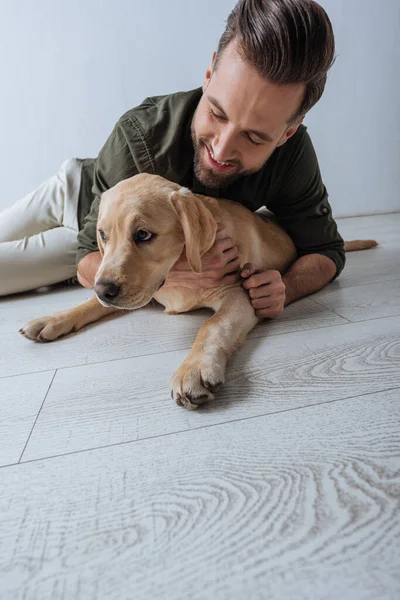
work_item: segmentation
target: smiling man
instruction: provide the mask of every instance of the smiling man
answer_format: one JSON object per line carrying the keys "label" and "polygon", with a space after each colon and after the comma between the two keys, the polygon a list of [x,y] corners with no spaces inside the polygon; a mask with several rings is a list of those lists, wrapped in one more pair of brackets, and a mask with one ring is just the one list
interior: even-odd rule
{"label": "smiling man", "polygon": [[[70,235],[67,249],[58,244],[57,251],[65,260],[66,252],[77,251],[78,278],[82,285],[92,288],[100,259],[96,239],[96,227],[100,195],[121,180],[141,172],[156,173],[201,194],[235,200],[253,211],[266,206],[293,239],[298,252],[298,259],[283,277],[276,271],[261,271],[257,265],[247,264],[239,271],[238,253],[233,241],[220,233],[214,246],[203,258],[203,275],[192,274],[184,254],[171,271],[165,285],[181,285],[201,287],[229,284],[241,279],[258,316],[271,318],[280,315],[286,304],[322,288],[341,272],[345,262],[343,243],[336,226],[310,138],[302,122],[305,115],[322,96],[328,71],[334,59],[334,38],[330,21],[323,9],[314,0],[239,0],[228,19],[226,28],[206,74],[203,87],[192,91],[150,98],[121,117],[96,159],[74,160],[64,163],[58,193],[51,192],[56,184],[47,188],[50,196],[57,198],[62,194],[68,209],[64,214],[77,216],[61,228],[80,229],[77,242]],[[43,281],[51,255],[38,252],[43,275],[34,275],[35,268],[30,273],[30,288],[54,282],[50,277]],[[76,271],[73,264],[58,271],[58,280],[73,276]],[[15,286],[10,291],[20,291],[21,272],[14,271]],[[41,198],[45,197],[46,189],[41,188]],[[35,193],[31,196],[30,205],[34,204]],[[24,265],[21,258],[14,263]],[[0,243],[0,271],[2,255]]]}

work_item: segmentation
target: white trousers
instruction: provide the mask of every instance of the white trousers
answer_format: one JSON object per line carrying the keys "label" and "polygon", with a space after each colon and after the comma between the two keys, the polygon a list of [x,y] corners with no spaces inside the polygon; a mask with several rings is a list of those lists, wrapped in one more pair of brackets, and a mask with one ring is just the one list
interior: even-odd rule
{"label": "white trousers", "polygon": [[77,218],[78,200],[81,177],[82,162],[78,159],[69,159],[62,164],[58,173],[44,182],[34,191],[0,213],[0,296],[26,291],[53,284],[77,276],[76,262],[78,223]]}

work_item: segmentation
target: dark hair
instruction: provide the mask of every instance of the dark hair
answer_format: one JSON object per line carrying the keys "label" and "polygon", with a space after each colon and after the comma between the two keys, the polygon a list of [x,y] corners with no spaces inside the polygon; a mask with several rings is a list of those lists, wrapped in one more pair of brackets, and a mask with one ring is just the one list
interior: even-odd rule
{"label": "dark hair", "polygon": [[304,114],[312,108],[321,97],[325,87],[328,71],[335,59],[335,45],[332,25],[324,9],[315,0],[239,0],[228,17],[226,28],[219,42],[214,68],[216,68],[222,53],[229,43],[234,40],[237,44],[238,51],[242,58],[262,76],[274,83],[281,84],[305,83],[305,94],[297,112],[290,118],[290,124],[297,122]]}

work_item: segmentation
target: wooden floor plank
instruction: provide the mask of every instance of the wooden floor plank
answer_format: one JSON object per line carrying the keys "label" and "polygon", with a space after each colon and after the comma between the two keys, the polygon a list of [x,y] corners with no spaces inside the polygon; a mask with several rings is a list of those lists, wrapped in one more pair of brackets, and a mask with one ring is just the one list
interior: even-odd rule
{"label": "wooden floor plank", "polygon": [[326,288],[313,295],[313,300],[320,303],[346,319],[352,322],[364,321],[372,319],[377,319],[394,315],[400,315],[400,280],[396,280],[383,283],[373,283],[356,287],[340,287],[336,289]]}
{"label": "wooden floor plank", "polygon": [[[183,359],[208,311],[173,317],[164,316],[159,306],[101,323],[59,343],[45,346],[32,344],[15,333],[27,320],[75,305],[92,294],[83,288],[62,286],[0,300],[0,600],[179,600],[266,600],[391,600],[400,597],[400,474],[400,317],[396,310],[399,288],[400,214],[338,220],[344,238],[376,238],[381,245],[375,250],[348,254],[345,272],[320,294],[289,306],[281,319],[259,325],[229,365],[226,384],[211,407],[195,414],[175,406],[168,396],[170,376]],[[29,442],[20,465],[3,466],[17,461],[29,437]],[[363,318],[377,320],[349,323]],[[57,458],[42,457],[71,453]]]}
{"label": "wooden floor plank", "polygon": [[83,288],[79,285],[70,286],[60,285],[41,289],[32,292],[4,297],[0,297],[0,335],[5,333],[16,334],[29,320],[63,310],[70,308],[90,298],[93,292]]}
{"label": "wooden floor plank", "polygon": [[400,595],[400,464],[399,389],[348,400],[121,446],[0,469],[0,595],[3,600],[132,600],[183,600],[240,600],[244,598],[276,600],[355,600],[393,600]]}
{"label": "wooden floor plank", "polygon": [[52,385],[23,457],[27,460],[172,433],[253,416],[267,414],[331,400],[351,397],[400,385],[400,317],[394,317],[369,323],[360,323],[310,331],[259,339],[250,340],[236,354],[228,367],[226,384],[221,389],[212,405],[194,413],[178,407],[170,400],[170,378],[188,352],[182,351],[59,370]]}
{"label": "wooden floor plank", "polygon": [[[77,333],[50,344],[36,344],[19,335],[16,323],[14,333],[5,333],[0,336],[0,347],[8,350],[0,355],[0,376],[9,376],[45,370],[114,360],[129,357],[150,355],[155,353],[172,351],[191,347],[202,323],[213,314],[205,309],[182,315],[166,315],[159,304],[132,312],[110,317],[94,324]],[[335,325],[345,323],[346,320],[312,300],[304,299],[289,307],[283,318],[272,322],[262,322],[248,337],[260,337]],[[39,316],[45,312],[39,310]]]}
{"label": "wooden floor plank", "polygon": [[399,258],[400,252],[400,244],[398,249],[379,248],[369,251],[352,252],[347,255],[345,268],[339,277],[329,285],[329,289],[333,290],[346,287],[365,285],[381,282],[382,283],[400,279],[400,262]]}
{"label": "wooden floor plank", "polygon": [[[30,319],[72,306],[86,299],[92,293],[78,286],[58,286],[46,292],[40,291],[0,299],[0,346],[7,349],[6,353],[0,353],[0,377],[123,358],[130,356],[140,356],[190,347],[201,324],[210,313],[203,311],[168,318],[163,314],[160,306],[144,309],[133,314],[111,319],[94,325],[82,332],[52,346],[50,351],[45,347],[31,344],[17,335],[17,330]],[[348,256],[348,266],[339,279],[326,288],[326,295],[351,286],[399,279],[399,238],[400,214],[399,214],[338,220],[344,237],[376,237],[381,244],[380,248],[371,251],[354,253]],[[265,322],[253,331],[249,337],[255,338],[334,325],[344,323],[347,318],[335,313],[336,301],[331,302],[332,310],[314,301],[324,296],[304,299],[287,308],[282,318],[272,322]],[[389,307],[380,312],[381,316],[398,313],[389,297]],[[366,290],[360,290],[361,298]],[[352,298],[358,292],[352,292]]]}
{"label": "wooden floor plank", "polygon": [[53,371],[0,379],[0,466],[18,462],[23,450],[54,375]]}
{"label": "wooden floor plank", "polygon": [[[337,219],[338,229],[342,236],[345,240],[358,239],[374,239],[383,247],[393,247],[398,246],[400,242],[398,233],[400,225],[400,212],[395,213],[371,215],[362,217],[358,217]],[[361,253],[365,256],[372,255],[372,251]]]}

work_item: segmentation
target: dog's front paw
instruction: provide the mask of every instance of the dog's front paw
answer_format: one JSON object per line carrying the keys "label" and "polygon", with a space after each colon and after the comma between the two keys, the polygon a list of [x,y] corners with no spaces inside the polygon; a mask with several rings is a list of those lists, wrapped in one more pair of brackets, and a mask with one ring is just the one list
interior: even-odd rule
{"label": "dog's front paw", "polygon": [[171,396],[176,402],[180,406],[193,410],[197,409],[200,405],[214,399],[214,393],[220,385],[224,383],[225,361],[221,365],[216,361],[207,360],[189,356],[183,363],[173,376],[171,384],[172,387]]}
{"label": "dog's front paw", "polygon": [[30,322],[18,331],[28,339],[38,342],[50,342],[68,334],[75,330],[75,324],[72,318],[63,312],[55,315],[36,319]]}

